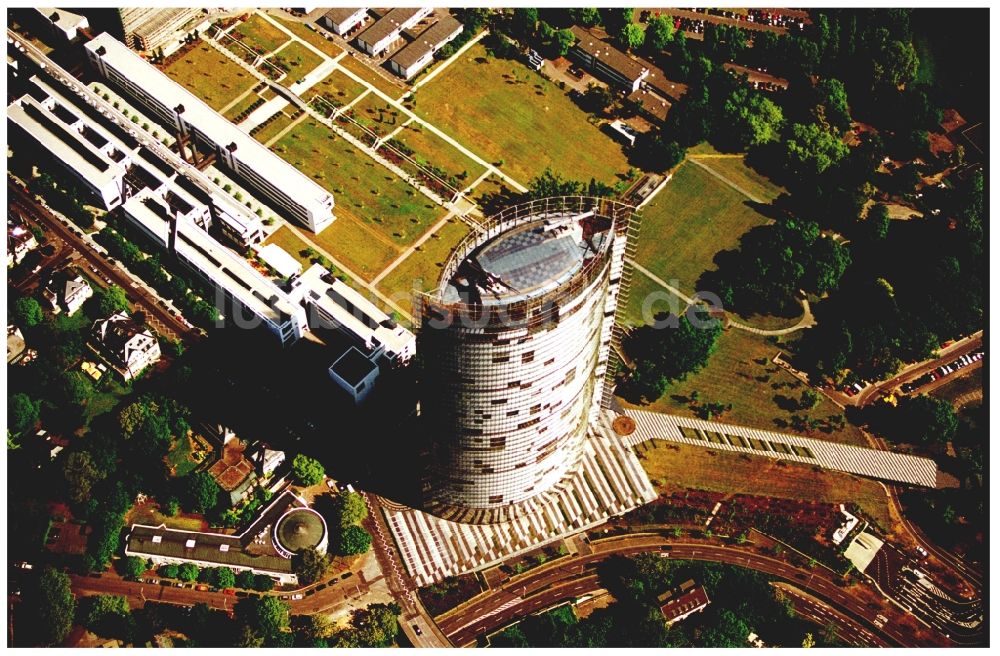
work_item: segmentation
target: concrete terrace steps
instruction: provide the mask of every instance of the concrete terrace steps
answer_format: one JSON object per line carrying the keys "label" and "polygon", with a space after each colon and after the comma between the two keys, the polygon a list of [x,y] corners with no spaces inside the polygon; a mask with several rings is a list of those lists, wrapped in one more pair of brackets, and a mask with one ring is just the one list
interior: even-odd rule
{"label": "concrete terrace steps", "polygon": [[474,571],[604,522],[611,516],[620,515],[657,497],[634,453],[623,447],[617,437],[608,431],[610,424],[605,420],[586,439],[584,457],[576,470],[548,492],[526,502],[524,513],[509,521],[495,524],[461,524],[413,509],[382,507],[387,523],[401,548],[403,563],[418,585],[428,585],[448,577]]}

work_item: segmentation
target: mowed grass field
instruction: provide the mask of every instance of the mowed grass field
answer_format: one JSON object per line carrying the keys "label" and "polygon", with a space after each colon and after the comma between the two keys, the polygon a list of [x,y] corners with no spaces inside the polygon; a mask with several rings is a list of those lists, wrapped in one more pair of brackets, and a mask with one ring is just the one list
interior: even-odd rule
{"label": "mowed grass field", "polygon": [[397,295],[406,298],[415,288],[428,292],[436,286],[441,274],[441,270],[452,249],[470,230],[469,225],[457,218],[453,217],[377,284],[380,291],[393,298]]}
{"label": "mowed grass field", "polygon": [[254,137],[260,142],[266,144],[279,135],[282,131],[293,123],[292,119],[282,111],[277,117],[272,119],[273,120],[254,134]]}
{"label": "mowed grass field", "polygon": [[257,14],[253,14],[233,30],[243,37],[242,41],[247,45],[269,53],[290,40],[289,36]]}
{"label": "mowed grass field", "polygon": [[365,280],[370,282],[390,263],[400,254],[401,250],[374,229],[366,225],[345,211],[339,211],[336,206],[333,211],[338,218],[319,235],[313,235],[312,240]]}
{"label": "mowed grass field", "polygon": [[363,84],[355,81],[342,71],[334,70],[331,74],[315,85],[305,94],[309,97],[313,94],[322,95],[327,94],[342,105],[346,104],[364,92],[366,88]]}
{"label": "mowed grass field", "polygon": [[328,41],[318,33],[302,22],[286,20],[276,16],[270,16],[270,18],[280,24],[301,39],[306,42],[315,47],[331,58],[338,55],[343,51],[335,43]]}
{"label": "mowed grass field", "polygon": [[715,269],[713,258],[720,251],[738,247],[740,237],[750,228],[768,223],[766,218],[747,205],[747,198],[694,164],[685,161],[677,170],[666,186],[643,210],[635,260],[668,283],[676,286],[687,295],[692,296],[699,278],[704,271]]}
{"label": "mowed grass field", "polygon": [[892,523],[885,491],[878,482],[841,472],[815,469],[810,465],[788,462],[780,467],[775,460],[764,457],[744,457],[734,453],[709,449],[686,444],[670,444],[653,440],[638,446],[637,450],[644,468],[661,493],[691,488],[717,492],[816,501],[833,504],[854,502],[884,528],[889,529]]}
{"label": "mowed grass field", "polygon": [[256,84],[257,80],[239,66],[215,50],[212,46],[200,44],[164,69],[165,73],[216,110],[226,106]]}
{"label": "mowed grass field", "polygon": [[430,165],[444,170],[453,175],[457,176],[465,172],[466,176],[463,181],[466,186],[474,181],[485,171],[484,167],[467,157],[455,148],[436,135],[418,125],[411,123],[398,133],[394,138],[403,143],[414,151],[414,159],[422,165]]}
{"label": "mowed grass field", "polygon": [[407,117],[400,111],[379,97],[370,93],[358,101],[350,108],[357,122],[380,137],[385,136],[403,124]]}
{"label": "mowed grass field", "polygon": [[273,150],[333,193],[336,200],[335,214],[349,213],[390,244],[409,245],[438,218],[445,214],[443,210],[415,189],[315,120],[307,119],[297,125],[272,146]]}
{"label": "mowed grass field", "polygon": [[611,185],[617,180],[616,175],[628,171],[629,165],[620,145],[587,120],[588,116],[571,101],[565,92],[517,61],[488,58],[483,45],[477,44],[416,93],[415,111],[484,159],[495,163],[503,159],[502,169],[524,184],[550,167],[567,178],[588,181],[593,177]]}
{"label": "mowed grass field", "polygon": [[316,54],[299,42],[293,41],[272,56],[267,59],[273,63],[283,62],[288,69],[288,75],[281,82],[282,86],[289,87],[322,63],[322,59]]}
{"label": "mowed grass field", "polygon": [[713,419],[720,422],[752,426],[764,429],[860,446],[868,446],[868,442],[858,428],[848,424],[841,430],[828,433],[818,429],[799,433],[784,425],[793,414],[822,420],[834,415],[842,415],[842,410],[821,394],[816,408],[809,410],[785,410],[780,404],[787,404],[792,398],[797,402],[806,386],[770,361],[782,346],[769,344],[765,337],[730,328],[720,336],[717,349],[703,369],[688,376],[685,380],[672,383],[661,398],[647,405],[636,405],[623,401],[626,406],[685,416],[696,416],[689,400],[691,393],[697,390],[700,403],[715,402],[733,405],[732,410]]}
{"label": "mowed grass field", "polygon": [[396,85],[370,68],[365,64],[350,56],[340,59],[337,65],[350,71],[373,86],[377,88],[387,95],[392,98],[398,98],[404,92],[404,87]]}

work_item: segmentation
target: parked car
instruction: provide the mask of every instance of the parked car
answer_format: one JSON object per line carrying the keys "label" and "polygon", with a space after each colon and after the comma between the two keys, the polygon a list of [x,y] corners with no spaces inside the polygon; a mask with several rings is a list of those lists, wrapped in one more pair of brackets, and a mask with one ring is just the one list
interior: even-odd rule
{"label": "parked car", "polygon": [[300,600],[303,598],[303,594],[299,593],[296,593],[291,596],[292,601],[293,600]]}
{"label": "parked car", "polygon": [[416,635],[422,635],[422,631],[418,625],[413,623],[412,628]]}

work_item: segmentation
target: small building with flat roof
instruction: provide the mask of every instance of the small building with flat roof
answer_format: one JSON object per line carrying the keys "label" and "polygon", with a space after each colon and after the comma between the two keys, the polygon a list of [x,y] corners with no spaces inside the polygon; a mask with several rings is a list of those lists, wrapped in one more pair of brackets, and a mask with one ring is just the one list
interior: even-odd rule
{"label": "small building with flat roof", "polygon": [[398,51],[390,60],[390,68],[398,75],[406,79],[410,79],[431,63],[436,52],[448,43],[456,38],[462,33],[463,25],[449,15],[445,16],[426,29],[412,42]]}
{"label": "small building with flat roof", "polygon": [[275,271],[281,277],[286,279],[299,274],[302,272],[302,264],[286,251],[276,244],[269,244],[257,248],[257,254],[265,264]]}
{"label": "small building with flat roof", "polygon": [[156,565],[193,563],[201,567],[227,567],[237,572],[247,571],[268,576],[283,584],[293,584],[298,581],[290,560],[296,551],[306,548],[314,548],[321,553],[325,553],[328,545],[328,534],[325,519],[310,508],[304,499],[287,490],[274,498],[242,532],[233,534],[182,530],[159,526],[133,524],[126,539],[125,555],[149,559]]}
{"label": "small building with flat roof", "polygon": [[353,8],[339,7],[331,9],[318,19],[319,24],[329,29],[338,35],[343,36],[357,27],[365,24],[368,19],[368,8]]}
{"label": "small building with flat roof", "polygon": [[378,366],[361,351],[352,345],[329,367],[329,373],[332,380],[350,394],[356,404],[363,402],[373,388],[379,372]]}

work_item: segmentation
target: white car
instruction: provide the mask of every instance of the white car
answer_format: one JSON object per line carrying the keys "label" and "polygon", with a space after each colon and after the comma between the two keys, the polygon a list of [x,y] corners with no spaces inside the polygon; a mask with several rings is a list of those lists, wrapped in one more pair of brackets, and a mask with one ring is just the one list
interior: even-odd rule
{"label": "white car", "polygon": [[300,600],[304,597],[302,593],[296,593],[298,594],[293,594],[291,597],[292,600]]}

